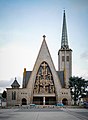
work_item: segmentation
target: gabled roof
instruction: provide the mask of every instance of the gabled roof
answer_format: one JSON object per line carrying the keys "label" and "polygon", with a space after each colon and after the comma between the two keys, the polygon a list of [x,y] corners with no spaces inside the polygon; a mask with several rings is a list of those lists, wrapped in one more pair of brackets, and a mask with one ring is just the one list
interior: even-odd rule
{"label": "gabled roof", "polygon": [[64,71],[57,71],[58,76],[60,80],[61,84],[63,88],[65,87],[64,76]]}
{"label": "gabled roof", "polygon": [[11,86],[13,87],[11,88],[19,88],[20,86],[16,79],[15,77],[15,79]]}
{"label": "gabled roof", "polygon": [[36,60],[33,70],[30,77],[30,80],[28,81],[27,88],[30,89],[30,94],[34,93],[33,92],[35,82],[36,78],[36,75],[41,64],[41,63],[45,61],[49,66],[52,74],[53,76],[54,84],[56,89],[56,93],[59,98],[60,91],[62,87],[61,84],[61,83],[57,74],[55,67],[53,63],[53,61],[50,54],[47,44],[45,38],[45,36],[43,36],[43,41],[41,47],[39,51],[39,53]]}

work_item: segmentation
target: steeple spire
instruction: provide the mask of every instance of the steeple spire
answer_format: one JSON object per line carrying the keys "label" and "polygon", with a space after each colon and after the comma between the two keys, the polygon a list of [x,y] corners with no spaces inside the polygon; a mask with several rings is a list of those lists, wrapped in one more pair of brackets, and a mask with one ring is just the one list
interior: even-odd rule
{"label": "steeple spire", "polygon": [[66,18],[65,11],[64,9],[63,17],[63,21],[62,32],[61,45],[61,49],[68,49],[69,48],[68,43],[67,31],[66,22]]}

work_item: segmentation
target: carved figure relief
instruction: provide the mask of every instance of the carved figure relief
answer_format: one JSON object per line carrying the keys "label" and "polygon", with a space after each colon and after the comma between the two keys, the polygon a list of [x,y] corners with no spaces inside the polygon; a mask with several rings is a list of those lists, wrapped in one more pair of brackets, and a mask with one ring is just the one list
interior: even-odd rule
{"label": "carved figure relief", "polygon": [[51,93],[55,93],[55,90],[53,78],[51,71],[47,63],[45,62],[41,63],[41,64],[37,73],[35,82],[34,87],[34,93],[37,94],[42,93],[40,94],[45,93],[43,94]]}

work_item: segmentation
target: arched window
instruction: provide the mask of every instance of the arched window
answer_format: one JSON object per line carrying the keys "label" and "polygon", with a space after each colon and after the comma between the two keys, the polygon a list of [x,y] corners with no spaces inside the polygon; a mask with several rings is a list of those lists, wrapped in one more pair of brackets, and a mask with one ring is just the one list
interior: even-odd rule
{"label": "arched window", "polygon": [[45,62],[42,62],[40,66],[36,75],[36,78],[34,86],[34,94],[45,93],[43,94],[51,93],[55,93],[54,81],[53,78],[49,65],[44,61]]}
{"label": "arched window", "polygon": [[13,91],[12,94],[12,100],[16,100],[16,91]]}

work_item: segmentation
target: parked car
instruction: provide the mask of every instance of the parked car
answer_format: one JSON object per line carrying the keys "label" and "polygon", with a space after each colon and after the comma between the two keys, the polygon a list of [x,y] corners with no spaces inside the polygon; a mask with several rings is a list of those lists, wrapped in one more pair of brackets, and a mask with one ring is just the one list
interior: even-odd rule
{"label": "parked car", "polygon": [[36,105],[34,104],[30,104],[30,107],[36,107]]}
{"label": "parked car", "polygon": [[65,105],[62,103],[57,103],[56,106],[60,106],[63,107]]}
{"label": "parked car", "polygon": [[88,102],[84,102],[83,106],[86,108],[88,108]]}

